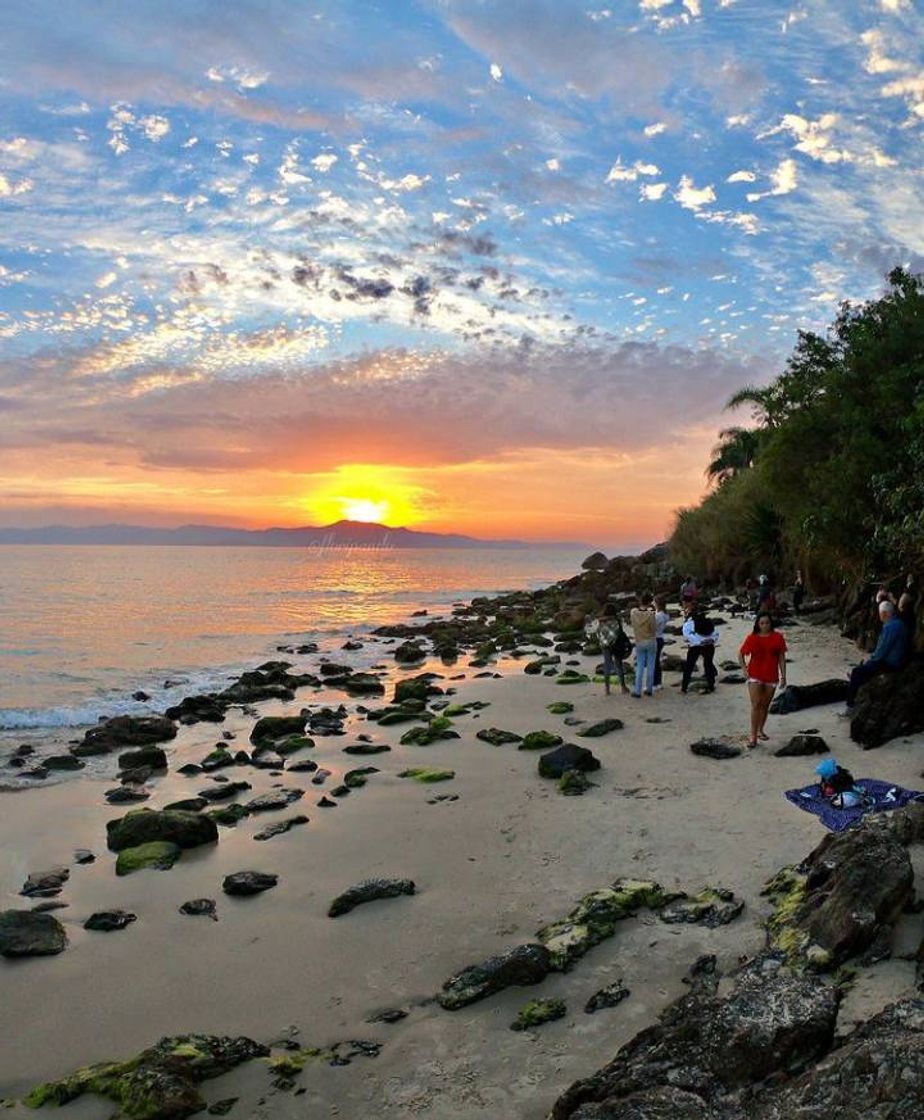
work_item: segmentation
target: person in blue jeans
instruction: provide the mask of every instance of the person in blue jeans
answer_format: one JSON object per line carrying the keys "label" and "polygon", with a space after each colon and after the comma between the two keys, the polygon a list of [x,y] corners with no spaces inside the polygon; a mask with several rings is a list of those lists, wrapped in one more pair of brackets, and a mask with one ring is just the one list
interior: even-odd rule
{"label": "person in blue jeans", "polygon": [[645,691],[648,696],[653,695],[654,675],[657,652],[656,625],[655,614],[651,594],[647,592],[640,596],[639,605],[630,611],[630,623],[633,629],[636,657],[635,683],[632,694],[633,698],[640,698],[643,688],[646,683]]}
{"label": "person in blue jeans", "polygon": [[908,632],[902,621],[898,618],[895,605],[888,598],[879,602],[879,617],[882,624],[882,629],[876,646],[868,659],[851,670],[845,715],[851,714],[857,693],[862,686],[881,672],[895,672],[902,668],[906,660],[908,649]]}

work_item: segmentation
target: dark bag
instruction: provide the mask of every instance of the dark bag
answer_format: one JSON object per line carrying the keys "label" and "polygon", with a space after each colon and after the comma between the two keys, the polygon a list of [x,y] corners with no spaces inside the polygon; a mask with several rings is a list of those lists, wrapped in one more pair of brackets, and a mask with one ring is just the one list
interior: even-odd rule
{"label": "dark bag", "polygon": [[621,626],[615,643],[612,648],[615,657],[620,660],[625,660],[631,654],[633,646],[631,641],[623,628]]}
{"label": "dark bag", "polygon": [[694,630],[697,635],[701,637],[709,637],[713,636],[715,628],[714,622],[710,619],[702,615],[697,615],[694,620]]}

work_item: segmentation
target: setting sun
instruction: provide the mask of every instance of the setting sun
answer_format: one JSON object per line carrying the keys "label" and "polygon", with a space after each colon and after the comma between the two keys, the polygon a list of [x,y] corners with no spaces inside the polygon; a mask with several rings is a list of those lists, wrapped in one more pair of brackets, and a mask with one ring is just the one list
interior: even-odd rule
{"label": "setting sun", "polygon": [[342,507],[343,517],[351,521],[384,523],[390,511],[390,504],[387,500],[375,501],[367,499],[346,498],[339,498]]}

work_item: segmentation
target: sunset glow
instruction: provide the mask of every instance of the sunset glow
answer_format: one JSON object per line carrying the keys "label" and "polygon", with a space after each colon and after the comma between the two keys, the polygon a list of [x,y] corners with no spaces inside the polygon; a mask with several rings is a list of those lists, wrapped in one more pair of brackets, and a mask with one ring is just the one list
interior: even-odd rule
{"label": "sunset glow", "polygon": [[352,521],[378,523],[386,524],[389,518],[390,503],[386,501],[373,501],[366,499],[340,498],[344,518]]}

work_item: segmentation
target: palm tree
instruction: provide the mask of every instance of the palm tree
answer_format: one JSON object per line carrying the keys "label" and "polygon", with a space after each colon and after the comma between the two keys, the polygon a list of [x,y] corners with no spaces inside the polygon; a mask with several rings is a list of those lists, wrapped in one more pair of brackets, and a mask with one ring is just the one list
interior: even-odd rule
{"label": "palm tree", "polygon": [[761,427],[775,427],[782,417],[784,402],[780,398],[780,389],[775,383],[769,386],[746,386],[736,392],[726,404],[726,409],[734,409],[746,404],[751,406],[753,419]]}
{"label": "palm tree", "polygon": [[752,467],[758,453],[760,441],[760,430],[738,427],[729,427],[719,432],[719,441],[713,449],[712,456],[705,473],[710,482],[721,484],[738,474]]}

